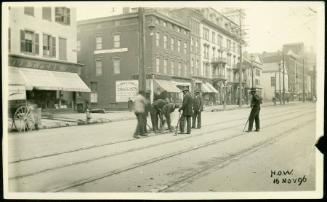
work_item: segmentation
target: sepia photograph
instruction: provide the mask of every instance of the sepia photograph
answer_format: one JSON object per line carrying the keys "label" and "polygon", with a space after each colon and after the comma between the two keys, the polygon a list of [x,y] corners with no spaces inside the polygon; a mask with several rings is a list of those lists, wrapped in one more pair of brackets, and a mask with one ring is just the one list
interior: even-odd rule
{"label": "sepia photograph", "polygon": [[28,1],[24,2],[3,2],[2,7],[2,65],[3,181],[4,199],[164,199],[168,200],[197,199],[318,199],[323,197],[323,154],[314,146],[323,134],[325,55],[325,4],[321,1],[245,1],[153,1],[37,2]]}

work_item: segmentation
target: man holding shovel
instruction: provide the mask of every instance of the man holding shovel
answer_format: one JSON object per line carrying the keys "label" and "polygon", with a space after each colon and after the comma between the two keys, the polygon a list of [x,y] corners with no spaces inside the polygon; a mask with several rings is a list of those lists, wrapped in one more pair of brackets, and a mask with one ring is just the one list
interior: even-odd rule
{"label": "man holding shovel", "polygon": [[256,130],[254,131],[259,132],[260,130],[260,120],[259,116],[260,110],[260,105],[262,102],[262,98],[257,95],[256,93],[256,89],[254,88],[252,88],[251,91],[252,98],[251,103],[251,112],[248,121],[249,121],[248,130],[245,132],[251,132],[253,127],[253,122],[255,121]]}

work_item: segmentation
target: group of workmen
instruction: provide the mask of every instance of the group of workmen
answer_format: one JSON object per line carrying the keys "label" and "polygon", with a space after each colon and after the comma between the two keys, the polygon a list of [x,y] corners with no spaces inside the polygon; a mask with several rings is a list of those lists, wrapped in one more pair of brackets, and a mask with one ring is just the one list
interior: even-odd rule
{"label": "group of workmen", "polygon": [[[147,136],[148,131],[147,128],[148,125],[147,118],[150,113],[153,133],[162,132],[165,124],[166,123],[169,131],[172,132],[174,129],[171,123],[171,114],[176,108],[180,112],[180,116],[176,127],[180,126],[179,127],[179,134],[184,134],[185,127],[186,125],[186,134],[191,134],[191,128],[201,129],[201,113],[203,110],[203,102],[199,90],[195,90],[195,94],[193,97],[186,86],[182,91],[183,93],[183,100],[181,106],[173,102],[170,102],[167,96],[167,92],[165,91],[160,94],[155,94],[153,100],[152,105],[149,100],[145,98],[145,92],[140,90],[138,94],[135,98],[134,103],[134,111],[137,118],[137,126],[133,138],[140,138],[140,136]],[[256,131],[260,131],[260,123],[259,119],[260,105],[262,103],[262,99],[256,94],[255,89],[252,89],[251,92],[252,96],[251,107],[252,109],[249,118],[248,132],[252,131],[253,122],[255,121]]]}

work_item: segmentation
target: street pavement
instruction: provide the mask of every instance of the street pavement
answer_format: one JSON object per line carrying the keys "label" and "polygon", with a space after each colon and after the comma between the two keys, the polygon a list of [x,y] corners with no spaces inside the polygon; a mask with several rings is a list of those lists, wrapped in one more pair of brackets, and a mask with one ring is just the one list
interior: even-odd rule
{"label": "street pavement", "polygon": [[[74,126],[63,128],[34,131],[24,135],[10,135],[8,139],[9,155],[9,191],[64,192],[157,192],[250,191],[315,190],[315,151],[313,146],[315,141],[315,103],[299,103],[294,104],[262,107],[261,114],[262,131],[258,132],[246,133],[242,132],[245,123],[249,114],[249,108],[230,111],[208,112],[203,112],[203,125],[201,129],[193,129],[191,135],[181,135],[175,136],[171,133],[158,135],[151,134],[147,138],[132,139],[136,124],[136,120],[129,120],[93,125]],[[291,172],[290,176],[271,176],[271,173],[280,170]],[[177,123],[178,114],[174,113],[173,126]],[[287,183],[290,178],[292,183]]]}

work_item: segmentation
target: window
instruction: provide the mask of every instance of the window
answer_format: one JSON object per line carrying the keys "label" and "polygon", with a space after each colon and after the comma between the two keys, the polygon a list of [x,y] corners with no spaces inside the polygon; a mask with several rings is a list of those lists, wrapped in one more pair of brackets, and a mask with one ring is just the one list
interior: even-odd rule
{"label": "window", "polygon": [[256,69],[256,76],[260,76],[260,70]]}
{"label": "window", "polygon": [[156,36],[156,46],[158,47],[160,43],[160,35],[157,31]]}
{"label": "window", "polygon": [[212,43],[216,43],[215,40],[216,42],[215,36],[216,36],[215,32],[212,32]]}
{"label": "window", "polygon": [[24,7],[24,14],[32,16],[34,16],[34,7]]}
{"label": "window", "polygon": [[184,42],[184,54],[188,53],[187,52],[187,44],[188,43]]}
{"label": "window", "polygon": [[181,41],[179,39],[178,41],[178,52],[180,52],[181,45]]}
{"label": "window", "polygon": [[164,59],[164,74],[167,74],[167,61],[168,63],[167,59]]}
{"label": "window", "polygon": [[215,49],[215,47],[213,47],[212,50],[212,56],[214,59],[216,55],[214,54],[216,54]]}
{"label": "window", "polygon": [[260,80],[259,79],[255,79],[255,83],[256,85],[260,85]]}
{"label": "window", "polygon": [[235,47],[235,43],[233,41],[232,46],[232,51],[235,52],[236,51]]}
{"label": "window", "polygon": [[192,36],[191,39],[191,51],[194,52],[194,41]]}
{"label": "window", "polygon": [[196,48],[195,52],[199,52],[198,49],[198,40],[196,40],[195,43],[195,48]]}
{"label": "window", "polygon": [[55,21],[59,23],[65,24],[66,25],[70,25],[70,9],[65,7],[56,7],[55,10]]}
{"label": "window", "polygon": [[227,63],[230,67],[231,63],[231,55],[229,53],[227,56]]}
{"label": "window", "polygon": [[180,32],[181,32],[181,28],[179,27],[177,27],[177,31]]}
{"label": "window", "polygon": [[55,57],[56,55],[56,38],[52,36],[47,34],[43,34],[43,56]]}
{"label": "window", "polygon": [[39,34],[32,32],[34,31],[21,30],[21,52],[36,54],[38,55],[39,53]]}
{"label": "window", "polygon": [[185,63],[184,64],[184,75],[186,78],[187,74],[187,67]]}
{"label": "window", "polygon": [[90,102],[93,103],[97,103],[97,82],[90,82],[91,93],[90,94]]}
{"label": "window", "polygon": [[120,36],[121,35],[117,34],[116,35],[115,34],[113,38],[114,40],[114,48],[119,48],[120,46]]}
{"label": "window", "polygon": [[158,58],[156,58],[156,72],[159,73],[160,71],[160,59]]}
{"label": "window", "polygon": [[179,62],[178,65],[178,76],[181,76],[181,62]]}
{"label": "window", "polygon": [[231,46],[231,41],[228,39],[226,39],[227,45],[227,49],[230,50]]}
{"label": "window", "polygon": [[42,7],[42,19],[51,21],[51,7]]}
{"label": "window", "polygon": [[206,28],[204,28],[203,31],[203,38],[208,41],[209,41],[209,30]]}
{"label": "window", "polygon": [[175,62],[171,61],[171,75],[174,75],[174,67],[175,69],[174,63]]}
{"label": "window", "polygon": [[273,88],[276,84],[276,78],[275,77],[271,77],[271,85]]}
{"label": "window", "polygon": [[95,66],[96,66],[95,72],[97,77],[98,76],[102,75],[103,70],[102,72],[103,68],[102,70],[102,60],[96,60],[95,64],[96,62]]}
{"label": "window", "polygon": [[220,35],[219,36],[218,34],[217,43],[221,48],[222,44],[222,36]]}
{"label": "window", "polygon": [[79,40],[77,40],[77,48],[76,46],[77,51],[80,51],[81,49],[81,41]]}
{"label": "window", "polygon": [[59,38],[59,59],[62,60],[67,60],[67,40],[63,38]]}
{"label": "window", "polygon": [[167,36],[165,34],[164,39],[164,49],[167,49]]}
{"label": "window", "polygon": [[171,38],[171,50],[174,50],[174,38]]}
{"label": "window", "polygon": [[96,48],[97,50],[102,49],[102,37],[100,36],[96,36]]}
{"label": "window", "polygon": [[163,23],[163,25],[165,28],[167,24],[164,20]]}
{"label": "window", "polygon": [[118,58],[114,58],[113,61],[113,68],[114,74],[120,74],[120,59]]}

